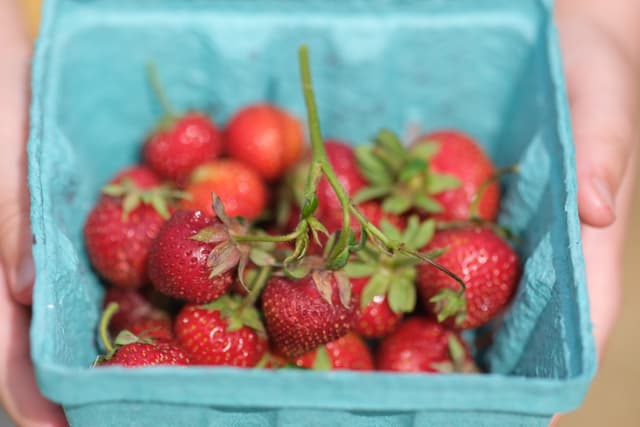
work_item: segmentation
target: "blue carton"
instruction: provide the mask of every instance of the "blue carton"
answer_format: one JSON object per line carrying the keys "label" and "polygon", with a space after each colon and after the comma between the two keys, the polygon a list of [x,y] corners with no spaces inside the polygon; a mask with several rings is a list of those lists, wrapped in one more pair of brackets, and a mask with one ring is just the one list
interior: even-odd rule
{"label": "blue carton", "polygon": [[[545,426],[553,413],[571,411],[580,404],[595,371],[596,360],[589,316],[577,207],[574,156],[567,102],[550,1],[540,0],[368,0],[218,0],[48,0],[34,64],[30,143],[28,147],[34,253],[37,271],[31,332],[32,354],[41,390],[48,398],[63,405],[72,426],[433,426]],[[98,350],[95,334],[103,290],[85,255],[81,228],[102,184],[119,168],[137,161],[141,142],[161,114],[145,77],[144,66],[150,59],[156,63],[171,98],[180,109],[204,109],[221,124],[239,107],[256,100],[270,100],[303,117],[305,112],[299,81],[296,50],[301,43],[309,44],[321,120],[325,135],[362,143],[384,125],[400,132],[447,127],[463,129],[478,139],[499,166],[520,163],[521,173],[505,179],[501,222],[520,233],[524,272],[518,293],[497,330],[494,343],[484,357],[492,373],[479,375],[446,375],[248,370],[207,367],[126,369],[90,369]]]}

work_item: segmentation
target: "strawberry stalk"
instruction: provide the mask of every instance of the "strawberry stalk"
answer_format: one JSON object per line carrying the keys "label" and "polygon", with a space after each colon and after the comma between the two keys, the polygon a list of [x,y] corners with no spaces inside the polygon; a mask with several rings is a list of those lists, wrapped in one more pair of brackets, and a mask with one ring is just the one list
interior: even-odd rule
{"label": "strawberry stalk", "polygon": [[173,107],[164,89],[159,77],[155,63],[149,62],[147,65],[147,75],[153,92],[164,114],[160,122],[160,127],[163,128],[170,126],[179,116]]}
{"label": "strawberry stalk", "polygon": [[251,286],[251,290],[245,298],[242,303],[242,308],[251,306],[255,304],[268,280],[272,271],[271,267],[266,266],[261,268],[257,276],[254,280]]}
{"label": "strawberry stalk", "polygon": [[329,262],[336,261],[348,246],[350,233],[350,216],[349,212],[350,200],[335,173],[329,161],[323,144],[319,119],[316,104],[310,68],[308,49],[307,45],[302,45],[299,50],[299,57],[302,86],[308,117],[311,144],[312,148],[312,172],[309,176],[304,193],[303,214],[304,216],[304,207],[314,202],[317,206],[316,191],[319,180],[319,175],[316,171],[320,169],[334,191],[342,208],[342,229],[338,238],[329,255]]}
{"label": "strawberry stalk", "polygon": [[[342,208],[342,228],[336,241],[332,246],[327,256],[327,269],[338,270],[345,266],[350,254],[360,249],[365,245],[351,245],[352,232],[350,228],[351,213],[362,226],[363,234],[374,238],[380,249],[392,255],[398,253],[431,265],[448,275],[460,285],[460,291],[446,296],[443,304],[464,310],[464,301],[463,294],[466,288],[464,281],[456,275],[432,259],[431,254],[422,254],[404,246],[402,242],[396,242],[389,238],[360,212],[342,186],[329,161],[324,147],[313,87],[307,45],[302,45],[299,50],[299,58],[302,88],[305,100],[312,151],[311,166],[304,190],[300,222],[294,232],[280,236],[233,236],[237,242],[283,242],[296,240],[294,254],[287,259],[285,263],[302,259],[306,253],[309,229],[313,229],[313,216],[318,204],[316,193],[318,184],[322,176],[326,177]],[[257,290],[253,289],[251,293],[259,294],[261,289]]]}
{"label": "strawberry stalk", "polygon": [[107,354],[113,353],[114,347],[108,332],[108,327],[110,322],[112,318],[119,309],[119,305],[115,302],[111,302],[105,309],[100,320],[99,325],[99,335]]}

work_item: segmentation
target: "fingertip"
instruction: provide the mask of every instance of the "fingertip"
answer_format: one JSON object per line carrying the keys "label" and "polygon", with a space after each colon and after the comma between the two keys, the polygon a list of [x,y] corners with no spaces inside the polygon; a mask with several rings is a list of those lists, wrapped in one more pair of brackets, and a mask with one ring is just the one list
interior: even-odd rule
{"label": "fingertip", "polygon": [[579,180],[578,205],[580,218],[582,223],[591,226],[600,228],[609,226],[614,223],[616,218],[614,197],[609,185],[606,180],[598,176],[594,176]]}
{"label": "fingertip", "polygon": [[33,284],[35,276],[35,266],[30,252],[25,254],[16,262],[14,260],[14,265],[12,269],[11,264],[5,261],[8,266],[7,278],[12,297],[18,302],[25,305],[30,305],[32,301]]}

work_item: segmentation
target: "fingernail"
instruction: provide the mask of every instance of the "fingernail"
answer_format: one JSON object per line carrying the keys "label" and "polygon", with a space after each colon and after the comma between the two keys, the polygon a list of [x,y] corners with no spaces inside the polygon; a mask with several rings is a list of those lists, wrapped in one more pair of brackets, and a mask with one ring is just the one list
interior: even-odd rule
{"label": "fingernail", "polygon": [[13,290],[15,294],[21,294],[27,289],[32,286],[35,276],[35,271],[34,264],[31,254],[26,254],[21,260],[17,270],[13,286],[15,286]]}
{"label": "fingernail", "polygon": [[598,176],[594,176],[591,180],[592,186],[597,196],[599,204],[610,211],[612,215],[615,215],[614,201],[614,197],[609,185],[604,179]]}

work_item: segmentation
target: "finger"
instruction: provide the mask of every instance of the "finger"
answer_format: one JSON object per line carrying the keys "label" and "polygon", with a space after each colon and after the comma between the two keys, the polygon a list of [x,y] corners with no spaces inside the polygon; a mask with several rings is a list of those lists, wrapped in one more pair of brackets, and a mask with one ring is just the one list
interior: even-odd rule
{"label": "finger", "polygon": [[59,427],[68,425],[60,407],[46,400],[39,392],[36,383],[29,351],[29,309],[15,302],[10,295],[5,283],[0,278],[0,344],[0,400],[4,409],[18,426],[25,427]]}
{"label": "finger", "polygon": [[0,169],[2,176],[0,183],[0,262],[5,268],[5,276],[15,298],[24,303],[29,303],[31,299],[31,288],[34,276],[31,255],[31,237],[29,225],[28,192],[26,186],[26,152],[25,145],[27,133],[28,86],[29,72],[30,44],[25,35],[16,28],[17,16],[8,12],[0,13],[0,26],[3,30],[0,39],[0,55],[3,59],[3,65],[0,69],[0,133]]}
{"label": "finger", "polygon": [[639,96],[636,68],[621,47],[593,25],[586,26],[578,23],[565,23],[560,26],[576,150],[579,213],[583,224],[600,227],[612,224],[616,217],[616,198],[632,151],[638,140]]}

